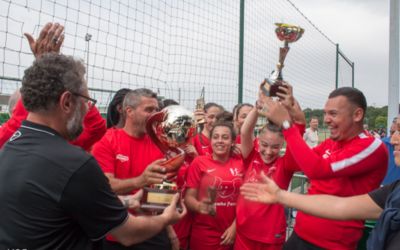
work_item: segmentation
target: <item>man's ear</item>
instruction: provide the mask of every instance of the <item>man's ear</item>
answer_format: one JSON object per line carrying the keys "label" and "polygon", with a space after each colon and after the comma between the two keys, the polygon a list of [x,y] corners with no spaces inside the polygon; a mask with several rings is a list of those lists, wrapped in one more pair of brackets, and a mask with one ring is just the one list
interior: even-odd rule
{"label": "man's ear", "polygon": [[127,106],[124,110],[122,107],[122,114],[126,117],[132,116],[133,114],[133,112],[135,109],[129,106]]}
{"label": "man's ear", "polygon": [[354,121],[357,122],[357,123],[362,121],[364,116],[364,110],[362,108],[358,107],[354,110],[353,117]]}
{"label": "man's ear", "polygon": [[74,100],[74,98],[71,92],[67,91],[66,91],[62,93],[59,100],[59,106],[60,110],[67,114],[72,113],[73,113],[73,109],[75,105]]}

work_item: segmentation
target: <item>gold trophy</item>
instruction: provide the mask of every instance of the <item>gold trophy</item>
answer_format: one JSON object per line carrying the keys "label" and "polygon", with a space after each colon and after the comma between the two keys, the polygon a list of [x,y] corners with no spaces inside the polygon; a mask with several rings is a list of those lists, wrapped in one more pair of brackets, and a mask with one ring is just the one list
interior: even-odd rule
{"label": "gold trophy", "polygon": [[301,38],[304,32],[304,29],[298,26],[288,24],[280,23],[274,23],[277,27],[275,30],[276,36],[277,34],[278,39],[284,42],[284,47],[280,47],[279,56],[279,61],[276,66],[276,70],[273,71],[270,76],[263,81],[260,87],[263,94],[267,96],[277,96],[276,93],[281,91],[279,90],[279,86],[282,86],[283,77],[282,76],[282,70],[284,66],[284,61],[289,50],[289,43],[295,42]]}
{"label": "gold trophy", "polygon": [[167,179],[161,184],[154,184],[148,187],[144,187],[144,191],[141,203],[142,210],[153,213],[161,213],[170,203],[175,193],[179,191],[175,182],[173,181],[180,167],[184,163],[185,153],[180,147],[186,144],[190,138],[194,136],[195,132],[195,124],[192,112],[187,110],[181,106],[177,105],[171,105],[156,113],[149,117],[146,123],[146,131],[152,140],[165,155],[166,161],[160,164],[167,169],[166,170]]}

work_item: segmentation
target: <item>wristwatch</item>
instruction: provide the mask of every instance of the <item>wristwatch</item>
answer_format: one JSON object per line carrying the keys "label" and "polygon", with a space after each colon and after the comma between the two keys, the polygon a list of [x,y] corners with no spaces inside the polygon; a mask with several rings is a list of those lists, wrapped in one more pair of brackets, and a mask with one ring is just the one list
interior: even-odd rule
{"label": "wristwatch", "polygon": [[291,123],[287,120],[284,120],[282,123],[282,128],[285,130],[289,129],[291,127]]}

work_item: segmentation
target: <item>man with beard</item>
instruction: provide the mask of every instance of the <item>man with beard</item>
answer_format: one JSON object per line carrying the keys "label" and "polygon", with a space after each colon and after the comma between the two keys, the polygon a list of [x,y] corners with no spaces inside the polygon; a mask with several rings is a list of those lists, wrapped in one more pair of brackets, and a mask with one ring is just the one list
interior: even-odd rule
{"label": "man with beard", "polygon": [[[308,191],[309,195],[320,194],[330,194],[345,197],[363,194],[367,193],[378,187],[385,175],[387,166],[388,156],[387,150],[380,139],[376,139],[363,129],[363,121],[367,106],[365,97],[361,91],[350,87],[342,87],[331,92],[325,105],[324,112],[324,121],[330,131],[330,137],[319,145],[311,149],[304,141],[300,135],[296,126],[292,126],[293,120],[286,108],[278,102],[271,99],[267,100],[261,112],[274,123],[283,127],[283,132],[288,148],[297,164],[310,180],[310,187]],[[340,221],[321,218],[302,212],[297,212],[294,232],[285,244],[284,249],[335,249],[342,250],[355,249],[358,241],[362,235],[364,227],[363,221],[357,220]]]}
{"label": "man with beard", "polygon": [[132,217],[121,202],[112,191],[106,178],[94,158],[80,148],[70,145],[67,141],[77,138],[82,130],[82,121],[89,108],[97,102],[87,96],[87,86],[84,79],[85,69],[82,62],[66,56],[53,54],[47,54],[39,58],[25,72],[22,82],[21,94],[24,105],[29,112],[27,119],[0,152],[0,199],[3,203],[0,207],[0,249],[91,249],[100,247],[100,240],[108,233],[114,236],[117,240],[126,245],[134,244],[150,238],[159,232],[166,226],[175,222],[184,216],[185,208],[181,215],[176,209],[177,195],[169,207],[159,216],[145,217]]}
{"label": "man with beard", "polygon": [[[112,128],[108,130],[103,138],[94,145],[92,153],[98,162],[101,168],[109,179],[113,191],[119,195],[125,195],[134,194],[141,188],[148,185],[162,183],[166,177],[165,168],[159,165],[165,160],[163,154],[152,141],[146,131],[146,120],[159,109],[156,93],[146,88],[140,88],[128,92],[125,96],[123,103],[124,125],[122,128]],[[179,249],[179,242],[171,226],[149,240],[137,245],[128,248],[121,245],[112,237],[108,236],[105,242],[104,249],[133,249],[137,250],[142,249],[163,250],[170,249],[172,245],[175,249]]]}
{"label": "man with beard", "polygon": [[[261,179],[263,183],[249,183],[242,186],[241,191],[245,198],[254,201],[268,204],[279,203],[285,206],[295,208],[316,216],[338,220],[359,219],[357,220],[371,219],[378,220],[373,230],[370,234],[367,243],[367,250],[398,250],[400,243],[400,226],[399,222],[400,212],[400,180],[396,180],[392,183],[388,184],[369,193],[348,197],[341,197],[329,195],[305,195],[288,192],[279,188],[273,180],[264,175]],[[390,142],[393,147],[393,156],[395,165],[400,166],[400,118],[395,121],[397,131],[393,131]]]}
{"label": "man with beard", "polygon": [[[47,53],[59,53],[64,40],[64,26],[57,23],[47,23],[40,32],[40,36],[35,40],[30,34],[26,33],[25,34],[29,43],[31,50],[36,59]],[[78,146],[88,151],[90,150],[93,144],[102,138],[106,131],[105,121],[101,116],[98,109],[93,105],[86,114],[83,120],[84,128],[80,136],[69,142],[72,144]],[[26,119],[28,115],[28,112],[23,105],[21,98],[19,96],[15,99],[14,108],[10,110],[11,116],[9,120],[0,128],[0,149],[11,138],[14,133],[21,125],[22,121]]]}

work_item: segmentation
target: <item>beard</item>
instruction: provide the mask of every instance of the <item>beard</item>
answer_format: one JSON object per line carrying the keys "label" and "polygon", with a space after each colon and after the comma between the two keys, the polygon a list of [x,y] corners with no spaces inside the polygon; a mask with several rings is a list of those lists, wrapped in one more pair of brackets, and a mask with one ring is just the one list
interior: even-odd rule
{"label": "beard", "polygon": [[83,129],[83,123],[82,125],[83,119],[83,115],[81,109],[82,103],[80,102],[79,101],[74,112],[72,116],[67,122],[67,139],[69,140],[73,140],[75,139],[82,133]]}

